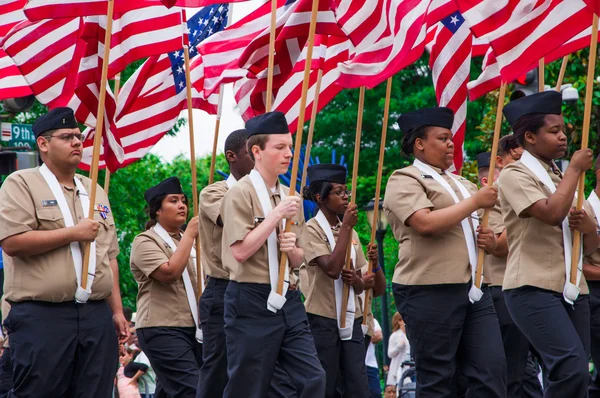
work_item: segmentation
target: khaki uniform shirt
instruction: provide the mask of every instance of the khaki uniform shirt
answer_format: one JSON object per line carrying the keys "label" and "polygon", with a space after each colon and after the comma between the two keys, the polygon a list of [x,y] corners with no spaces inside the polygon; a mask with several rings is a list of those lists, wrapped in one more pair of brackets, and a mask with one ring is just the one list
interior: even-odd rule
{"label": "khaki uniform shirt", "polygon": [[[171,283],[164,283],[150,277],[151,274],[163,264],[168,262],[174,251],[170,249],[164,241],[154,230],[150,229],[136,236],[132,245],[130,263],[131,271],[138,285],[136,327],[140,328],[147,327],[194,327],[195,325],[189,304],[187,299],[187,295],[182,277]],[[194,290],[197,298],[197,288],[196,265],[190,256],[187,267]],[[180,239],[180,234],[169,234],[178,247]]]}
{"label": "khaki uniform shirt", "polygon": [[[540,200],[549,198],[552,194],[533,173],[519,161],[506,166],[499,177],[499,190],[504,223],[506,227],[509,246],[509,252],[506,271],[503,283],[504,290],[512,289],[524,286],[532,286],[557,292],[562,294],[566,277],[562,231],[560,226],[554,226],[548,225],[533,217],[527,217],[522,213],[527,209]],[[555,173],[548,165],[542,164],[556,185],[560,183],[562,176],[559,171]],[[581,295],[589,292],[583,274],[580,283]],[[586,202],[585,208],[589,215],[589,207]],[[573,199],[574,207],[577,201]]]}
{"label": "khaki uniform shirt", "polygon": [[[493,286],[502,286],[506,265],[507,256],[502,257],[502,258],[486,253],[484,257],[484,262],[483,266],[484,276],[483,283]],[[488,226],[494,233],[498,237],[505,229],[503,222],[500,204],[500,199],[498,198],[494,207],[490,209],[488,222]],[[480,223],[483,218],[484,210],[480,209],[478,213],[480,218]]]}
{"label": "khaki uniform shirt", "polygon": [[206,276],[222,279],[229,279],[229,274],[224,270],[221,260],[222,235],[223,231],[220,208],[224,197],[228,190],[228,186],[226,181],[219,181],[204,188],[200,194],[199,213],[199,234],[202,245],[201,255],[203,271]]}
{"label": "khaki uniform shirt", "polygon": [[[399,261],[396,266],[392,282],[404,285],[423,285],[461,283],[467,283],[472,278],[467,246],[460,222],[443,234],[434,236],[425,236],[418,233],[411,227],[406,224],[407,219],[417,211],[423,209],[437,210],[453,206],[455,202],[445,188],[430,176],[426,175],[413,165],[394,172],[388,180],[383,207],[395,237],[399,244]],[[462,195],[451,178],[442,173],[440,169],[434,168],[450,185],[458,197],[462,199]],[[473,195],[476,191],[476,186],[462,177],[457,178]]]}
{"label": "khaki uniform shirt", "polygon": [[[584,263],[587,264],[596,266],[600,266],[600,249],[599,247],[592,255],[586,256],[584,258]],[[588,215],[597,223],[596,215],[591,205],[589,207],[589,211]]]}
{"label": "khaki uniform shirt", "polygon": [[[332,254],[332,250],[325,233],[315,218],[313,218],[306,223],[300,242],[304,252],[306,265],[306,271],[308,282],[308,289],[305,293],[306,297],[305,304],[306,312],[309,313],[333,319],[337,319],[334,280],[325,274],[325,272],[317,265],[316,258],[323,256],[328,256]],[[353,264],[353,269],[360,269],[368,264],[366,259],[357,233],[353,229],[352,234],[352,242],[353,246],[356,251],[356,264]],[[355,320],[362,315],[362,307],[359,302],[358,295],[354,295],[356,308],[355,313]],[[334,238],[337,242],[341,225],[340,221],[335,228],[332,228]]]}
{"label": "khaki uniform shirt", "polygon": [[[66,245],[45,253],[32,256],[12,257],[3,252],[5,275],[4,291],[6,300],[13,302],[32,300],[52,302],[61,302],[72,301],[77,288],[77,281],[70,246]],[[10,175],[3,184],[0,190],[0,243],[8,237],[33,230],[53,230],[65,228],[64,218],[51,190],[37,168],[18,171]],[[105,220],[96,209],[93,218],[101,224],[96,240],[96,275],[93,282],[90,300],[99,300],[107,298],[112,293],[113,277],[109,262],[117,258],[119,251],[112,211],[108,213]],[[75,225],[84,217],[78,189],[62,186]],[[108,199],[102,188],[98,185],[93,205],[99,204],[110,207]],[[89,194],[91,191],[91,179],[76,174]]]}
{"label": "khaki uniform shirt", "polygon": [[[221,213],[224,224],[223,230],[222,261],[225,271],[229,273],[231,280],[243,283],[251,283],[270,284],[267,242],[262,245],[254,254],[243,263],[238,262],[234,257],[230,247],[238,241],[242,241],[248,234],[264,220],[264,214],[257,194],[248,175],[241,179],[227,192],[221,205]],[[302,205],[293,221],[291,231],[300,237],[304,224]],[[280,182],[277,182],[275,194],[267,187],[273,209],[281,200],[279,193]],[[281,186],[285,195],[289,193],[289,187]]]}

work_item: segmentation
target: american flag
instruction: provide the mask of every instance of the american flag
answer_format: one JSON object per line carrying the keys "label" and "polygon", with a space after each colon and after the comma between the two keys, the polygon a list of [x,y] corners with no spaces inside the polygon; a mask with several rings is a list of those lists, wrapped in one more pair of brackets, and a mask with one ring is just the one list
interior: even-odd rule
{"label": "american flag", "polygon": [[[469,99],[473,101],[490,92],[500,87],[501,83],[500,66],[497,62],[493,49],[490,47],[486,53],[483,62],[483,67],[482,72],[477,79],[468,83]],[[553,62],[567,55],[587,47],[590,45],[592,28],[589,27],[558,48],[547,54],[544,58],[546,63]],[[537,67],[537,63],[530,65],[527,71]]]}
{"label": "american flag", "polygon": [[430,2],[421,0],[337,0],[337,4],[334,9],[338,22],[356,48],[356,54],[353,59],[341,65],[341,74],[339,82],[343,87],[352,88],[361,86],[374,87],[416,60],[422,55],[425,45],[427,25],[427,13]]}
{"label": "american flag", "polygon": [[[203,7],[220,3],[220,0],[160,0],[168,9],[174,6],[183,7],[189,7],[196,8]],[[231,0],[230,3],[240,2],[248,0]]]}
{"label": "american flag", "polygon": [[[307,41],[312,7],[312,0],[298,0],[294,2],[289,1],[285,4],[292,4],[281,17],[277,19],[275,47],[275,67],[282,79],[289,75]],[[239,60],[239,66],[256,75],[268,68],[269,29],[266,29],[259,35],[246,47]],[[345,37],[344,33],[340,28],[330,7],[331,0],[319,0],[317,17],[316,34],[323,35],[331,35]]]}
{"label": "american flag", "polygon": [[[110,58],[108,73],[109,80],[134,61],[154,55],[166,53],[181,48],[183,32],[181,10],[167,10],[162,6],[152,6],[127,12],[115,17],[112,27]],[[98,49],[98,56],[103,57],[106,24],[107,20],[106,16],[89,16],[84,19],[84,26],[81,37],[94,48]],[[100,73],[96,78],[100,81]]]}
{"label": "american flag", "polygon": [[467,99],[467,83],[469,79],[472,48],[472,34],[462,15],[457,11],[439,22],[435,38],[431,45],[430,65],[437,98],[439,105],[451,108],[455,113],[452,131],[455,150],[454,163],[457,171],[461,169],[463,160],[463,146],[466,127]]}
{"label": "american flag", "polygon": [[499,4],[492,2],[480,0],[458,0],[459,7],[472,28],[473,33],[479,37],[484,37],[488,39],[496,55],[502,77],[506,81],[511,81],[529,70],[532,65],[591,25],[592,19],[592,13],[583,0],[509,0]]}
{"label": "american flag", "polygon": [[[200,56],[193,60],[191,67],[191,79],[193,85],[199,92],[203,92],[206,97],[218,91],[221,84],[234,82],[246,76],[249,72],[239,66],[239,59],[248,45],[260,34],[269,29],[271,18],[271,2],[266,2],[257,9],[239,21],[231,25],[226,29],[216,34],[201,44],[198,48]],[[290,6],[286,4],[286,0],[277,0],[277,20],[281,17]]]}
{"label": "american flag", "polygon": [[[0,99],[4,99],[21,97],[31,95],[32,91],[16,65],[4,50],[0,47]],[[20,22],[26,19],[22,9],[27,0],[5,0],[0,6],[0,43],[11,28]]]}
{"label": "american flag", "polygon": [[13,60],[39,101],[51,108],[68,105],[73,95],[79,62],[82,54],[75,52],[83,50],[83,46],[77,46],[82,22],[81,18],[70,19],[64,18],[45,20],[36,22],[24,21],[15,26],[4,39],[3,48]]}
{"label": "american flag", "polygon": [[[101,158],[100,167],[107,165],[111,171],[127,166],[146,155],[150,150],[176,123],[180,113],[186,106],[186,86],[183,48],[167,54],[149,57],[127,81],[120,92],[115,121],[119,145],[115,148],[111,146]],[[187,21],[191,58],[197,56],[197,46],[205,39],[223,29],[227,25],[228,5],[222,4],[203,8]],[[218,96],[214,95],[205,100],[204,94],[193,90],[193,107],[215,114],[217,105]],[[84,156],[80,167],[87,169],[91,160],[92,142],[88,139],[84,144]],[[123,154],[117,157],[112,154]]]}
{"label": "american flag", "polygon": [[[25,6],[24,11],[28,19],[32,21],[36,21],[44,19],[63,18],[70,18],[99,15],[107,15],[108,7],[108,0],[29,0]],[[129,11],[150,6],[162,6],[161,0],[111,0],[114,4],[114,15],[116,16]]]}
{"label": "american flag", "polygon": [[[345,38],[332,36],[328,37],[317,36],[316,43],[309,81],[309,87],[306,106],[305,121],[309,120],[314,102],[317,78],[320,68],[322,75],[321,84],[319,93],[318,110],[322,110],[343,88],[336,83],[340,73],[337,67],[339,63],[349,59],[354,46]],[[301,58],[295,66],[291,75],[277,90],[272,109],[284,112],[291,132],[296,131],[300,107],[300,101],[304,76],[304,69],[306,62],[306,51],[303,51]],[[266,78],[263,73],[259,79],[244,78],[234,84],[234,95],[242,117],[245,121],[255,116],[265,112],[266,84]]]}

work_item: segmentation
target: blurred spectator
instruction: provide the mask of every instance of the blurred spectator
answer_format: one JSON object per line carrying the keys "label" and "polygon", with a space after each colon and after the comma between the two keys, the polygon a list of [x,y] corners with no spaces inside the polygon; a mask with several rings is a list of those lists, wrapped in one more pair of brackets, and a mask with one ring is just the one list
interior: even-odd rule
{"label": "blurred spectator", "polygon": [[389,339],[388,348],[388,355],[391,360],[386,385],[397,386],[404,371],[402,363],[410,360],[410,345],[405,332],[405,324],[400,314],[397,312],[393,315],[392,322],[392,326],[393,332]]}
{"label": "blurred spectator", "polygon": [[120,365],[116,375],[116,382],[119,395],[119,398],[140,398],[137,380],[144,371],[138,365],[133,377],[130,375],[126,375],[125,368],[131,364],[133,360],[133,353],[126,349],[121,355],[119,359],[120,361]]}
{"label": "blurred spectator", "polygon": [[372,398],[381,398],[382,393],[379,376],[379,369],[375,351],[374,344],[381,342],[383,338],[381,326],[375,318],[373,318],[373,326],[374,332],[368,347],[365,361],[369,386],[369,390]]}

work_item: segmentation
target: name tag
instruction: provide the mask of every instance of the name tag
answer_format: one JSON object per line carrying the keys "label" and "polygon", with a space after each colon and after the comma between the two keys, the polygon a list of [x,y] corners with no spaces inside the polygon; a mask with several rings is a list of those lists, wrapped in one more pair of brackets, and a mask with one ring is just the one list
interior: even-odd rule
{"label": "name tag", "polygon": [[45,207],[58,206],[57,200],[42,200],[42,206]]}
{"label": "name tag", "polygon": [[429,175],[425,175],[423,174],[422,173],[421,178],[426,179],[433,179],[433,176]]}

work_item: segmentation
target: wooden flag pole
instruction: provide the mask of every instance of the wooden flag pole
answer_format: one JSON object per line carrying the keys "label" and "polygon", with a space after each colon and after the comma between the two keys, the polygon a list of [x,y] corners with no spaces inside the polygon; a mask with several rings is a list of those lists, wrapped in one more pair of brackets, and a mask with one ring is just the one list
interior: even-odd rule
{"label": "wooden flag pole", "polygon": [[271,0],[271,19],[270,30],[269,43],[267,79],[266,100],[266,112],[270,112],[272,108],[273,98],[273,84],[274,62],[276,25],[277,9],[277,0]]}
{"label": "wooden flag pole", "polygon": [[[353,163],[351,193],[352,192],[350,203],[354,205],[356,197],[355,193],[357,184],[358,168],[359,163],[360,147],[362,131],[362,126],[364,107],[365,87],[361,86],[359,90],[359,94],[358,109],[356,131],[355,146]],[[346,321],[346,316],[349,298],[349,289],[348,285],[344,283],[343,285],[342,304],[340,324],[345,327]],[[344,265],[344,269],[350,269],[351,265],[351,252],[353,235],[352,233],[346,250],[346,260]]]}
{"label": "wooden flag pole", "polygon": [[[120,73],[119,73],[114,77],[115,83],[114,92],[115,104],[118,104],[118,96],[120,88],[121,79],[120,78]],[[108,196],[110,184],[110,180],[111,174],[110,170],[106,167],[105,169],[105,173],[104,190],[107,196]]]}
{"label": "wooden flag pole", "polygon": [[[494,133],[493,138],[488,176],[488,181],[486,186],[490,189],[493,185],[494,181],[494,176],[496,165],[496,159],[503,115],[502,113],[506,91],[506,83],[502,82],[499,95],[497,109]],[[475,278],[475,286],[480,289],[482,284],[483,265],[485,252],[483,248],[479,248]],[[489,209],[485,209],[481,224],[481,227],[487,227],[489,222]]]}
{"label": "wooden flag pole", "polygon": [[563,83],[564,77],[566,72],[566,68],[569,60],[569,55],[567,55],[563,57],[559,74],[556,85],[555,90],[560,92],[561,87]]}
{"label": "wooden flag pole", "polygon": [[[221,83],[219,90],[219,98],[217,107],[217,111],[214,134],[212,153],[210,168],[209,181],[209,185],[214,182],[214,176],[216,160],[216,156],[220,127],[220,123],[222,111],[223,98],[224,92],[224,87]],[[227,22],[227,27],[231,25],[233,20],[233,9],[234,3],[230,3],[229,8]]]}
{"label": "wooden flag pole", "polygon": [[[592,99],[596,59],[597,53],[598,27],[598,15],[594,14],[593,20],[591,41],[588,65],[588,70],[586,84],[586,90],[582,136],[581,149],[588,149],[590,124],[591,120]],[[571,262],[570,282],[577,285],[577,278],[579,259],[581,244],[581,233],[574,233],[573,238],[572,263]],[[579,210],[582,208],[584,199],[585,175],[584,171],[580,176],[577,193],[577,204],[576,208]]]}
{"label": "wooden flag pole", "polygon": [[[93,220],[94,216],[95,201],[97,189],[99,159],[100,155],[105,108],[105,101],[108,70],[111,42],[113,20],[114,0],[108,0],[107,21],[104,44],[103,63],[102,67],[98,107],[96,115],[96,126],[94,138],[92,161],[90,167],[91,188],[89,195],[90,203],[88,211],[88,218]],[[88,275],[91,244],[84,244],[84,254],[81,278],[81,287],[85,290],[87,290]]]}
{"label": "wooden flag pole", "polygon": [[[311,18],[309,28],[309,32],[307,44],[307,51],[302,90],[294,150],[293,162],[290,183],[289,195],[292,196],[296,195],[296,183],[298,172],[303,133],[304,124],[310,74],[315,36],[319,0],[312,0]],[[283,292],[283,286],[285,278],[285,271],[287,260],[287,253],[281,252],[277,289],[277,292],[280,296]],[[286,222],[284,232],[290,232],[292,222]]]}
{"label": "wooden flag pole", "polygon": [[539,60],[538,72],[539,71],[538,76],[539,84],[538,91],[540,92],[544,92],[545,88],[545,68],[544,57]]}
{"label": "wooden flag pole", "polygon": [[318,102],[322,77],[322,69],[319,69],[317,79],[315,86],[315,91],[314,98],[312,106],[311,117],[309,128],[305,153],[304,160],[301,184],[300,192],[301,196],[306,183],[307,177],[307,170],[309,163],[315,124],[318,106]]}
{"label": "wooden flag pole", "polygon": [[[190,66],[189,47],[186,43],[184,46],[184,55],[186,79],[187,101],[190,138],[190,149],[191,167],[192,185],[193,207],[193,212],[194,216],[198,216],[198,195],[197,176],[195,150],[194,130],[193,119],[192,90],[190,72]],[[201,263],[201,252],[200,239],[196,238],[195,242],[196,256],[196,260],[198,299],[202,294],[202,290],[203,275]]]}
{"label": "wooden flag pole", "polygon": [[218,105],[217,106],[217,112],[215,126],[212,153],[209,176],[209,185],[214,182],[214,176],[216,161],[218,140],[219,134],[221,115],[222,110],[223,92],[223,85],[220,86]]}
{"label": "wooden flag pole", "polygon": [[[371,229],[370,244],[374,245],[378,225],[380,198],[383,166],[387,134],[389,115],[389,111],[391,99],[392,77],[387,80],[383,120],[379,155],[376,185],[373,214],[373,219]],[[367,326],[367,317],[371,309],[370,303],[371,297],[371,290],[366,290],[365,293],[363,316],[362,324]],[[369,261],[368,272],[372,273],[374,265],[371,261]]]}

